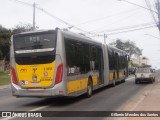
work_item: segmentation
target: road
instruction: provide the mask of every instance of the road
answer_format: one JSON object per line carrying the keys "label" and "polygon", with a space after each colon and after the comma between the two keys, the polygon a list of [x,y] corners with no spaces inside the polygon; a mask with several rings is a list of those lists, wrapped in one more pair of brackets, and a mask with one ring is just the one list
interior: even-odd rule
{"label": "road", "polygon": [[[153,84],[146,83],[140,84],[135,84],[134,81],[134,76],[130,76],[126,81],[125,83],[120,83],[115,86],[117,87],[114,87],[108,86],[102,89],[95,91],[92,97],[90,98],[86,98],[82,96],[75,98],[24,98],[17,98],[12,96],[11,93],[11,89],[9,88],[4,89],[0,89],[0,111],[134,111],[139,104],[155,85],[160,82],[159,75],[159,73],[155,73],[156,78],[156,82]],[[84,119],[81,117],[77,119]],[[92,118],[86,118],[89,119],[94,119]],[[100,118],[103,119],[107,119],[105,118]],[[61,118],[57,118],[55,119],[59,119]]]}

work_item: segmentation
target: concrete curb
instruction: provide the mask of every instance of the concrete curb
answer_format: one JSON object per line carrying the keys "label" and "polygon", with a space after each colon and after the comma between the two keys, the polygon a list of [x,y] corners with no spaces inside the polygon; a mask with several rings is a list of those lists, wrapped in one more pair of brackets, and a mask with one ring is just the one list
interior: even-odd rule
{"label": "concrete curb", "polygon": [[3,89],[7,89],[11,87],[11,85],[9,83],[8,85],[4,85],[0,86],[0,90]]}

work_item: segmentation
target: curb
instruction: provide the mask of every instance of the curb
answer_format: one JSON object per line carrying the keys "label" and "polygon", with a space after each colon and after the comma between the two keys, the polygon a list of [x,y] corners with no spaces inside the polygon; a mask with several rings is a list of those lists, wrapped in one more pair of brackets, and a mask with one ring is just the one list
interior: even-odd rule
{"label": "curb", "polygon": [[10,88],[11,85],[9,83],[8,85],[4,85],[0,86],[0,91],[2,89],[6,89]]}

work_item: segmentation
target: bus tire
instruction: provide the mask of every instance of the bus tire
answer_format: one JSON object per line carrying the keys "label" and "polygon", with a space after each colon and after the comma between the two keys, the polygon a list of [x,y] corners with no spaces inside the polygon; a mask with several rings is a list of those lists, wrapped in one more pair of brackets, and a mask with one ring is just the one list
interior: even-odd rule
{"label": "bus tire", "polygon": [[93,88],[93,84],[91,78],[89,78],[88,81],[87,86],[87,90],[86,97],[88,98],[92,96]]}

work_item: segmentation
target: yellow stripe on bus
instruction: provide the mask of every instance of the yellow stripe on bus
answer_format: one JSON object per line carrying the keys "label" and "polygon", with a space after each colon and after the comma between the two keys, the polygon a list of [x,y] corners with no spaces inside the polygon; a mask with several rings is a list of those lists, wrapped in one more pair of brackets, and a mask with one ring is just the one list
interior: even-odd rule
{"label": "yellow stripe on bus", "polygon": [[[68,90],[68,94],[71,93],[86,89],[87,88],[88,78],[84,78],[82,79],[70,81],[67,83]],[[98,84],[98,77],[97,76],[93,76],[92,79],[93,83],[93,87],[94,86]]]}
{"label": "yellow stripe on bus", "polygon": [[109,75],[109,80],[113,80],[114,79],[113,76],[113,72],[110,72]]}
{"label": "yellow stripe on bus", "polygon": [[123,70],[119,72],[119,78],[123,78],[124,76],[124,71]]}
{"label": "yellow stripe on bus", "polygon": [[[114,72],[110,72],[109,75],[109,80],[114,80]],[[117,79],[122,78],[124,77],[124,71],[122,70],[123,71],[119,71],[119,78]],[[115,71],[115,76],[117,76],[116,73]]]}

